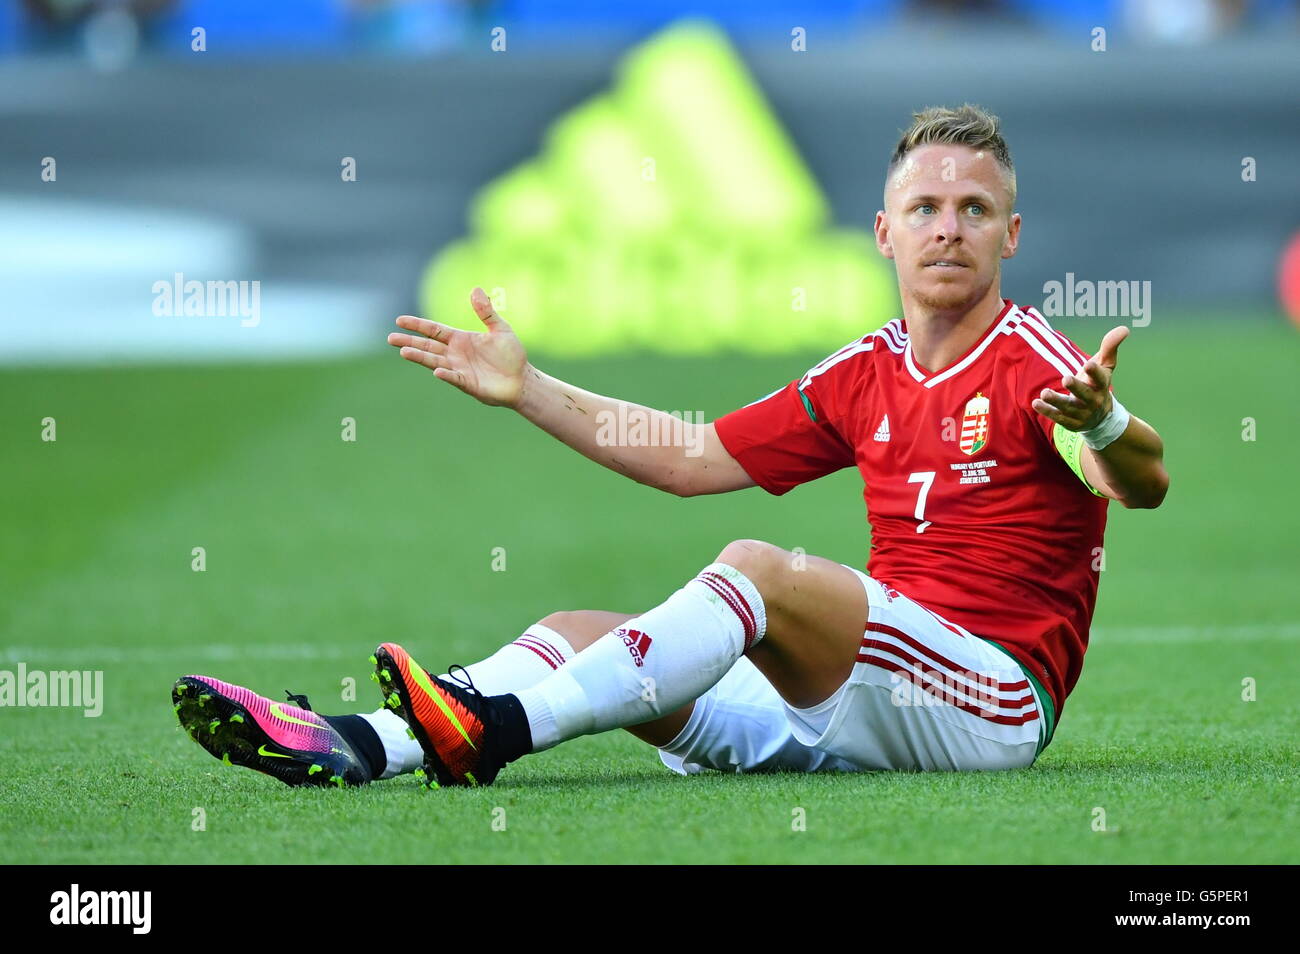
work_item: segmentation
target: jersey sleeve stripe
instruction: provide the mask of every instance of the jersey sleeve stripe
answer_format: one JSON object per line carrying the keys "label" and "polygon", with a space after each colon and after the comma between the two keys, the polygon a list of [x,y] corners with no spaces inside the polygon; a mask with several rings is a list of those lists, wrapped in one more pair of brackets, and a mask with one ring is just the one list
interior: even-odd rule
{"label": "jersey sleeve stripe", "polygon": [[810,384],[813,378],[829,370],[836,365],[860,353],[873,350],[874,346],[873,336],[869,336],[851,345],[824,360],[803,375],[798,386],[801,391]]}
{"label": "jersey sleeve stripe", "polygon": [[848,351],[869,340],[872,335],[865,335],[850,342],[813,365],[811,370],[819,368]]}
{"label": "jersey sleeve stripe", "polygon": [[1035,318],[1045,328],[1050,332],[1081,361],[1086,361],[1088,356],[1076,345],[1065,336],[1054,328],[1043,314],[1038,309],[1031,306],[1025,310]]}
{"label": "jersey sleeve stripe", "polygon": [[818,368],[833,362],[841,356],[865,343],[869,342],[871,335],[865,335],[854,340],[820,361],[814,368]]}
{"label": "jersey sleeve stripe", "polygon": [[882,332],[876,332],[875,337],[883,342],[888,349],[892,352],[900,355],[904,353],[904,346],[897,343],[886,334]]}
{"label": "jersey sleeve stripe", "polygon": [[1029,343],[1032,348],[1046,361],[1054,367],[1063,377],[1073,373],[1072,369],[1065,364],[1058,355],[1053,352],[1032,332],[1023,323],[1015,329],[1016,333]]}
{"label": "jersey sleeve stripe", "polygon": [[1081,369],[1086,357],[1073,343],[1054,329],[1050,325],[1037,310],[1032,308],[1028,310],[1027,323],[1032,324],[1055,349],[1059,353],[1067,359],[1067,363],[1074,365]]}
{"label": "jersey sleeve stripe", "polygon": [[875,333],[886,340],[894,346],[893,350],[901,352],[905,342],[905,337],[902,333],[896,319],[887,323]]}
{"label": "jersey sleeve stripe", "polygon": [[764,396],[743,406],[743,407],[748,408],[767,400],[784,390],[785,385],[776,389]]}

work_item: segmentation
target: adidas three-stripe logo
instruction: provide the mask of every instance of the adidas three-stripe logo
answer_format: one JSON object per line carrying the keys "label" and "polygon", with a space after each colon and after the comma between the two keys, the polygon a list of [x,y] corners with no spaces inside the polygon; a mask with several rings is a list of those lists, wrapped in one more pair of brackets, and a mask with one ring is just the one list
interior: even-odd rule
{"label": "adidas three-stripe logo", "polygon": [[890,431],[887,413],[882,419],[872,439],[877,442],[890,442]]}

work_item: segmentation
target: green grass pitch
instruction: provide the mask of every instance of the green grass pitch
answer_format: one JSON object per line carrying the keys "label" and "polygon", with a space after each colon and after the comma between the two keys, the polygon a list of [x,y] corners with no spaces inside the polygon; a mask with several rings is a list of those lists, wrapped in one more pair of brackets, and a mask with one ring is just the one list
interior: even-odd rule
{"label": "green grass pitch", "polygon": [[[862,566],[868,543],[857,472],[845,471],[776,499],[760,491],[678,501],[596,467],[506,410],[485,408],[393,355],[309,365],[23,371],[0,373],[1,517],[0,668],[104,670],[105,706],[99,719],[66,709],[0,709],[0,862],[883,862],[1262,863],[1300,860],[1300,816],[1295,795],[1300,697],[1300,510],[1295,499],[1300,455],[1299,341],[1286,322],[1225,318],[1142,328],[1121,349],[1116,391],[1164,434],[1173,486],[1162,510],[1128,512],[1113,504],[1092,648],[1053,744],[1030,770],[987,774],[675,777],[652,750],[623,732],[580,739],[508,768],[492,789],[424,792],[408,777],[353,790],[299,790],[214,760],[177,729],[168,694],[173,678],[190,671],[214,675],[280,698],[287,686],[326,712],[370,710],[378,700],[365,659],[378,640],[399,639],[430,665],[473,662],[554,609],[599,608],[635,613],[660,602],[735,538],[754,537]],[[822,356],[536,362],[562,379],[654,407],[719,415],[772,390]],[[1105,328],[1096,320],[1062,327],[1093,349]],[[57,442],[41,442],[42,418],[56,418]],[[206,571],[191,571],[191,549],[205,547]],[[357,441],[341,441],[342,418],[355,418]],[[505,549],[506,571],[492,571],[493,548]],[[1256,441],[1242,440],[1243,418],[1256,420]],[[356,680],[357,703],[342,700],[346,678]],[[1257,700],[1242,701],[1244,679],[1255,679]],[[796,807],[806,811],[806,831],[792,830]]]}

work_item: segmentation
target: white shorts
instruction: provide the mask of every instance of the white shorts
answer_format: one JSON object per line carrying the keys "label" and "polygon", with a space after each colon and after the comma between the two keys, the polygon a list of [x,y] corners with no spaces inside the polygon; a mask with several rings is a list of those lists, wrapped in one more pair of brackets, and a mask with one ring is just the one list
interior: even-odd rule
{"label": "white shorts", "polygon": [[745,656],[697,702],[685,728],[659,753],[667,767],[691,775],[706,768],[732,772],[901,770],[922,771],[997,770],[1030,766],[1047,740],[1039,693],[1015,659],[995,644],[972,634],[850,566],[860,578],[868,595],[869,613],[858,658],[846,682],[828,699],[806,710],[789,706]]}

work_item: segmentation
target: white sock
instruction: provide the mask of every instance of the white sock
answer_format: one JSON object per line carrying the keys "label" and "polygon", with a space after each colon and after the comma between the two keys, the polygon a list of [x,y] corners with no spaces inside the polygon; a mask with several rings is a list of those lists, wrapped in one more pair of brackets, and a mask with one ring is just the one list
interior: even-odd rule
{"label": "white sock", "polygon": [[[537,683],[574,657],[575,652],[565,637],[541,623],[534,623],[518,638],[502,647],[491,656],[465,668],[475,685],[486,696],[520,691]],[[389,709],[381,708],[375,712],[361,714],[374,728],[384,747],[387,766],[380,778],[385,779],[411,772],[422,765],[424,756],[421,746],[410,736],[408,723]]]}
{"label": "white sock", "polygon": [[382,708],[372,713],[359,713],[360,717],[364,719],[373,727],[383,746],[387,762],[386,768],[379,778],[384,779],[411,772],[423,764],[423,752],[419,743],[410,737],[408,725],[400,716],[388,709]]}
{"label": "white sock", "polygon": [[567,664],[532,687],[514,691],[529,718],[534,753],[578,736],[650,721],[699,697],[725,675],[738,658],[764,636],[766,624],[765,606],[754,584],[740,570],[723,563],[712,563],[663,603],[606,634]]}
{"label": "white sock", "polygon": [[512,642],[503,646],[490,657],[465,668],[475,687],[486,696],[513,693],[532,686],[551,674],[575,656],[575,652],[563,635],[540,623],[534,623]]}

